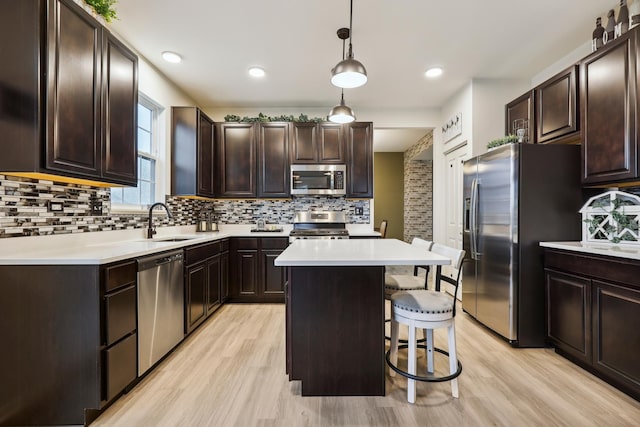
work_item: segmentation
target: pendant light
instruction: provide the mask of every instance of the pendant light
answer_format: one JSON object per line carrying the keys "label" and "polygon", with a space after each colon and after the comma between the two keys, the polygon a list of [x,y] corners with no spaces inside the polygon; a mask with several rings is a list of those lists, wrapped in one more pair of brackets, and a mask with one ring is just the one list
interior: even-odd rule
{"label": "pendant light", "polygon": [[[332,70],[332,74],[331,81],[333,85],[342,88],[353,88],[363,86],[367,81],[367,75],[366,70],[362,63],[354,59],[352,47],[352,26],[353,4],[353,0],[350,0],[350,26],[348,30],[347,36],[350,40],[349,45],[349,52],[347,58],[345,59],[343,54],[343,60],[338,63]],[[339,37],[342,29],[338,33]]]}
{"label": "pendant light", "polygon": [[[344,88],[341,92],[341,100],[339,104],[332,108],[328,116],[328,120],[335,123],[349,123],[355,121],[355,115],[352,109],[345,104],[344,99]],[[343,50],[342,54],[343,60],[345,55],[345,39],[349,37],[350,31],[346,28],[341,28],[337,31],[338,37],[343,41]]]}
{"label": "pendant light", "polygon": [[356,120],[355,115],[352,109],[345,104],[344,99],[344,90],[342,90],[341,100],[339,104],[332,108],[328,116],[328,120],[335,123],[350,123]]}

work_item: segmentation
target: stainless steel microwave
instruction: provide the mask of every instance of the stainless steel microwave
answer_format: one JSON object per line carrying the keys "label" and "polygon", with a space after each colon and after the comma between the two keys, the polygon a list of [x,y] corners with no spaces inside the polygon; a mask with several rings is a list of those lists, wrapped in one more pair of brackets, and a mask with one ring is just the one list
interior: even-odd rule
{"label": "stainless steel microwave", "polygon": [[340,196],[346,195],[346,187],[345,183],[346,175],[346,167],[344,164],[336,165],[324,165],[320,164],[306,165],[295,164],[291,166],[291,195],[297,196],[302,195],[317,195]]}

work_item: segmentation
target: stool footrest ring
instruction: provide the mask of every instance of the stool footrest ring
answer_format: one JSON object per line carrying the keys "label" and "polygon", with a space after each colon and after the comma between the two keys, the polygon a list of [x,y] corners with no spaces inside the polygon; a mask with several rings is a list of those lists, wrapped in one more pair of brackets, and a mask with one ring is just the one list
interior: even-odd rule
{"label": "stool footrest ring", "polygon": [[[393,364],[390,360],[390,350],[388,350],[385,356],[386,362],[389,366],[393,370],[404,377],[418,381],[429,382],[443,382],[452,380],[456,378],[461,374],[462,370],[462,365],[460,361],[457,361],[457,371],[454,373],[446,376],[436,377],[427,377],[415,375],[409,373],[399,368]],[[448,357],[449,353],[439,348],[434,348],[435,351],[445,355]],[[397,350],[403,349],[407,349],[409,345],[399,345]],[[417,345],[417,348],[427,349],[425,345]]]}

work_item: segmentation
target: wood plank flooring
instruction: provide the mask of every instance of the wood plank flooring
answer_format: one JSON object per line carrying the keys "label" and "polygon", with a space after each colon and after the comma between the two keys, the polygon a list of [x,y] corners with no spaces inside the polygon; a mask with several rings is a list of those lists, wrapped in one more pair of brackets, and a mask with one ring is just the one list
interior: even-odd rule
{"label": "wood plank flooring", "polygon": [[[640,424],[640,403],[631,398],[554,353],[552,349],[513,349],[461,311],[456,320],[458,353],[464,368],[459,380],[460,399],[450,397],[450,383],[418,383],[416,404],[412,405],[406,402],[406,380],[402,377],[387,378],[385,397],[301,397],[299,382],[289,382],[285,373],[284,304],[230,304],[224,306],[128,394],[122,397],[95,421],[92,426],[416,426],[635,426]],[[446,349],[445,331],[436,331],[436,345]],[[347,346],[350,342],[336,342],[336,346]],[[445,360],[438,360],[438,365],[445,366]]]}

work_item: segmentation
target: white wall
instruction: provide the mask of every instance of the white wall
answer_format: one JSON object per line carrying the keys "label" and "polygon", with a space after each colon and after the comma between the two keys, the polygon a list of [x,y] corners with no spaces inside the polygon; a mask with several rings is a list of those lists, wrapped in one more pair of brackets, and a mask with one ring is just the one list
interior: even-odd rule
{"label": "white wall", "polygon": [[433,217],[433,240],[444,244],[445,238],[446,220],[443,207],[448,196],[445,191],[445,154],[465,144],[473,157],[486,152],[486,146],[488,142],[504,135],[504,113],[506,104],[529,89],[529,82],[524,80],[502,80],[474,79],[454,95],[442,108],[442,122],[458,112],[462,112],[462,131],[460,135],[446,142],[442,141],[441,125],[434,130],[433,161],[433,204],[434,208]]}
{"label": "white wall", "polygon": [[158,115],[158,120],[156,124],[156,130],[159,134],[160,140],[165,140],[165,145],[159,148],[164,154],[164,159],[159,159],[157,165],[157,171],[162,174],[162,181],[164,184],[164,193],[169,195],[171,184],[170,168],[171,156],[171,106],[195,106],[195,101],[188,96],[179,88],[156,69],[142,57],[139,56],[138,69],[139,75],[138,81],[139,91],[159,105],[163,108],[162,112]]}

